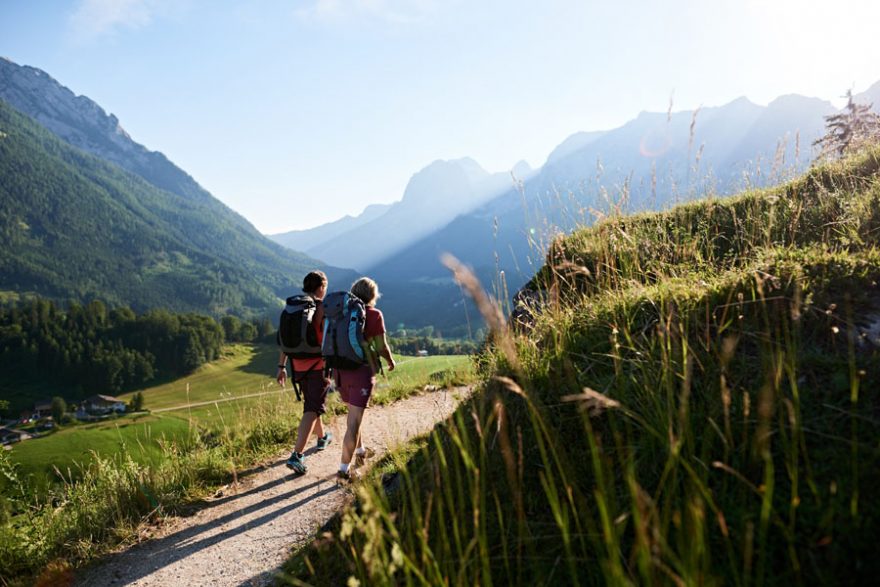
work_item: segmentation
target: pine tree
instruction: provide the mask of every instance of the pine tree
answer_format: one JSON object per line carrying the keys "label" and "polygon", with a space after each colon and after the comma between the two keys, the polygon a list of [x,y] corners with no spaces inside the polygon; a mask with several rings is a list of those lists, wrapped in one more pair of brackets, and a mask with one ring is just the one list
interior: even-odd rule
{"label": "pine tree", "polygon": [[825,117],[826,123],[826,131],[825,135],[813,143],[821,147],[820,158],[837,158],[858,150],[867,144],[880,140],[880,117],[872,111],[872,104],[857,104],[853,102],[852,90],[846,92],[847,104],[842,112]]}
{"label": "pine tree", "polygon": [[144,402],[144,398],[143,393],[139,391],[134,394],[129,404],[131,411],[139,411],[143,409]]}

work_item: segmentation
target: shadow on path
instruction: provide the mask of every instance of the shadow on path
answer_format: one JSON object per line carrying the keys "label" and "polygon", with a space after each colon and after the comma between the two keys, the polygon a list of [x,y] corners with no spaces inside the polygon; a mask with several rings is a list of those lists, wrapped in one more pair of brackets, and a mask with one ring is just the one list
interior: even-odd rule
{"label": "shadow on path", "polygon": [[[129,571],[116,578],[127,584],[145,577],[160,569],[174,564],[202,550],[263,525],[322,496],[341,490],[339,486],[328,477],[303,485],[201,524],[185,528],[162,538],[147,541],[124,552],[112,555],[100,561],[102,567],[118,562]],[[277,509],[273,509],[254,519],[245,520],[235,526],[217,534],[210,534],[215,530],[264,509],[289,500],[298,495],[317,488],[322,485],[326,485],[323,489]],[[227,501],[265,490],[270,487],[291,481],[289,477],[284,477],[251,489],[244,493],[227,497]],[[162,565],[124,565],[125,561],[136,557],[142,560],[156,559],[164,561]],[[79,583],[89,578],[94,568],[89,568],[78,574]]]}
{"label": "shadow on path", "polygon": [[[198,503],[194,511],[188,517],[190,517],[198,512],[230,502],[256,493],[260,493],[273,487],[287,483],[296,478],[296,474],[290,473],[290,474],[254,487],[242,492],[228,495],[213,499],[207,499]],[[285,461],[280,461],[267,467],[264,469],[266,470],[273,468],[283,463]],[[240,476],[261,471],[256,467],[253,471],[239,473]]]}

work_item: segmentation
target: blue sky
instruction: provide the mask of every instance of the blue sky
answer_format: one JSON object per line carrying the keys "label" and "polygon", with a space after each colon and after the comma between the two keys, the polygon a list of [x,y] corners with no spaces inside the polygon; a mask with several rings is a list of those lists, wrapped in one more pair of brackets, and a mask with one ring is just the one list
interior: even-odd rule
{"label": "blue sky", "polygon": [[869,0],[610,1],[432,0],[106,0],[50,1],[0,0],[0,55],[43,69],[78,94],[87,95],[118,117],[134,139],[165,154],[264,233],[308,227],[361,211],[367,204],[399,200],[410,175],[434,160],[471,156],[489,171],[505,171],[523,158],[537,168],[556,145],[575,131],[605,129],[620,125],[644,110],[666,111],[671,96],[676,110],[723,104],[743,94],[761,105],[784,93],[797,93],[835,100],[849,87],[859,92],[880,79],[880,52],[873,29],[880,20],[880,3]]}

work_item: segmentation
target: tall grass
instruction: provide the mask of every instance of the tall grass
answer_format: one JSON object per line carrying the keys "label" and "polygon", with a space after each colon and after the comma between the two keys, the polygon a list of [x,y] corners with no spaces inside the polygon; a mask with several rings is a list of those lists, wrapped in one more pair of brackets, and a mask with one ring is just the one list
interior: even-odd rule
{"label": "tall grass", "polygon": [[0,452],[0,472],[5,478],[3,500],[7,514],[0,525],[0,577],[7,582],[18,576],[25,580],[59,557],[72,566],[93,557],[107,547],[133,539],[140,523],[157,519],[202,496],[213,486],[235,480],[237,472],[277,452],[278,446],[290,442],[294,410],[293,402],[288,400],[281,406],[277,400],[243,407],[235,422],[206,429],[192,423],[187,435],[159,441],[161,458],[149,463],[138,462],[132,457],[138,447],[124,447],[112,457],[94,453],[89,461],[72,470],[56,471],[57,482],[46,492],[35,492],[5,451]]}
{"label": "tall grass", "polygon": [[732,199],[691,203],[663,213],[613,218],[557,242],[532,286],[544,301],[542,311],[516,333],[506,328],[500,313],[465,270],[457,267],[457,279],[472,291],[492,328],[491,349],[481,358],[485,385],[401,470],[401,488],[390,494],[375,482],[358,486],[358,505],[345,513],[337,527],[291,562],[289,581],[299,584],[586,584],[728,584],[750,586],[789,584],[867,584],[880,570],[875,541],[880,532],[880,504],[869,491],[880,483],[880,355],[868,325],[880,322],[880,222],[880,153],[875,151],[843,163],[826,165],[780,188],[751,192]]}

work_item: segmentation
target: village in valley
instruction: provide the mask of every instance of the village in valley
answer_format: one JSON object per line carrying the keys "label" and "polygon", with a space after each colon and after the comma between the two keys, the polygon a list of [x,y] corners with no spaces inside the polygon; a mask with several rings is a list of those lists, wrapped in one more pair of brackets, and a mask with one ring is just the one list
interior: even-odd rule
{"label": "village in valley", "polygon": [[10,450],[13,444],[50,434],[57,428],[57,424],[74,424],[78,422],[89,422],[107,419],[140,409],[142,400],[134,400],[128,404],[123,400],[109,395],[95,394],[75,404],[68,404],[63,398],[57,397],[35,403],[32,409],[20,413],[17,419],[5,419],[0,426],[0,443],[6,450]]}

